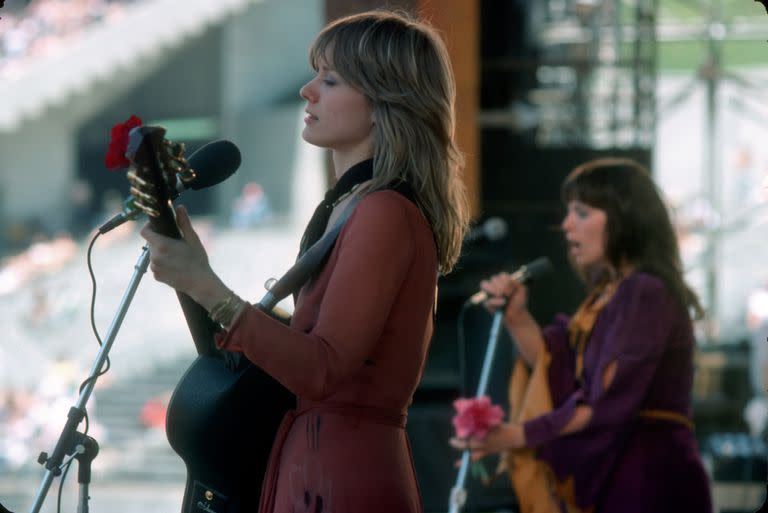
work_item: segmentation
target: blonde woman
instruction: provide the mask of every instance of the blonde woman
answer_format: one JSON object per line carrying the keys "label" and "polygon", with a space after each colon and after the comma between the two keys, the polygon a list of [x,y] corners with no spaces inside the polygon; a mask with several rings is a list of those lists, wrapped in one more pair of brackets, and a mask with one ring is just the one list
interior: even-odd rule
{"label": "blonde woman", "polygon": [[[273,448],[261,498],[260,512],[419,512],[422,508],[405,427],[407,408],[421,376],[432,332],[437,273],[448,273],[457,259],[467,223],[466,199],[460,176],[462,161],[454,142],[454,80],[443,41],[430,27],[403,14],[375,11],[339,19],[321,30],[310,50],[310,62],[317,75],[299,91],[306,104],[304,140],[331,150],[337,181],[315,213],[301,241],[300,253],[320,237],[353,196],[361,197],[321,270],[300,291],[290,326],[284,325],[238,298],[215,274],[183,208],[177,213],[183,241],[161,237],[147,227],[141,232],[151,247],[151,268],[156,279],[192,297],[228,330],[217,344],[224,350],[241,352],[298,397],[297,408],[286,415]],[[221,315],[223,304],[236,305]],[[257,494],[262,483],[253,483],[253,494]]]}

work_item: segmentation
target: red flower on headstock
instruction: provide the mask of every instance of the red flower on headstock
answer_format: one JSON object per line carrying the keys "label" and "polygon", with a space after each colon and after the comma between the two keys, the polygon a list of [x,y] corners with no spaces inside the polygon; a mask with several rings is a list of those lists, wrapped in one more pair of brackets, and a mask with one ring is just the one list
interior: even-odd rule
{"label": "red flower on headstock", "polygon": [[467,399],[461,398],[454,401],[453,405],[457,413],[452,419],[452,423],[456,431],[456,436],[460,438],[475,437],[480,439],[484,438],[491,429],[501,423],[504,413],[501,407],[492,404],[488,396],[484,396],[477,398]]}
{"label": "red flower on headstock", "polygon": [[111,139],[105,159],[105,164],[108,169],[113,170],[126,167],[131,163],[125,156],[129,140],[129,134],[131,129],[142,125],[142,120],[133,114],[126,122],[115,124],[111,130]]}

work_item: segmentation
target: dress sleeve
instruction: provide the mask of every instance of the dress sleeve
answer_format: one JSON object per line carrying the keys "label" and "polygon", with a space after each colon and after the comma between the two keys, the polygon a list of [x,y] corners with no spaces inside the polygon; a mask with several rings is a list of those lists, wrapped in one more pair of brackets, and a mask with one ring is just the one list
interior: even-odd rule
{"label": "dress sleeve", "polygon": [[415,243],[402,200],[396,193],[386,191],[371,194],[360,202],[341,233],[337,242],[338,255],[319,309],[317,323],[308,333],[286,326],[253,307],[247,308],[218,345],[225,350],[240,351],[295,394],[314,400],[322,399],[335,391],[337,387],[359,370],[379,339],[412,260]]}
{"label": "dress sleeve", "polygon": [[[611,310],[603,312],[609,316],[604,334],[605,340],[590,387],[576,389],[567,400],[550,413],[536,418],[524,424],[527,446],[533,447],[554,439],[573,416],[576,406],[583,404],[592,407],[592,416],[586,429],[626,424],[631,421],[639,410],[650,386],[674,324],[674,312],[678,311],[673,298],[661,280],[650,275],[638,274],[627,279],[612,301]],[[602,376],[605,368],[615,360],[617,364],[616,374],[607,389],[603,389]]]}

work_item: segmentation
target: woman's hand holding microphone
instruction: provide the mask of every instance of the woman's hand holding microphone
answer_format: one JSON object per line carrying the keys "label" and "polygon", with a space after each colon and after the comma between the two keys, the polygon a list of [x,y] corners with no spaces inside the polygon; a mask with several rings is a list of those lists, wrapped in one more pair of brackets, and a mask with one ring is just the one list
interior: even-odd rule
{"label": "woman's hand holding microphone", "polygon": [[480,282],[480,288],[489,296],[483,303],[484,307],[493,315],[499,308],[504,308],[504,319],[508,326],[514,326],[528,317],[527,302],[527,287],[512,274],[506,272],[502,272]]}

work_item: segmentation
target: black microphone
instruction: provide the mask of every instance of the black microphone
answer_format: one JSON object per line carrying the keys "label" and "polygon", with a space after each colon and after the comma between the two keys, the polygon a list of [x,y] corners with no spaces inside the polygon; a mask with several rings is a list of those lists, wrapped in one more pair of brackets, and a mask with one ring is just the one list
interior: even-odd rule
{"label": "black microphone", "polygon": [[503,219],[499,217],[490,217],[481,224],[470,229],[464,237],[463,242],[465,243],[474,242],[481,239],[490,241],[494,241],[502,239],[507,235],[508,229],[507,222]]}
{"label": "black microphone", "polygon": [[[186,183],[179,179],[176,180],[176,189],[171,191],[171,200],[175,199],[186,189],[199,190],[215,185],[229,178],[239,167],[241,163],[241,153],[235,144],[227,140],[217,140],[205,145],[193,153],[187,160],[189,167],[195,171],[196,175],[194,179]],[[124,202],[122,211],[103,224],[98,229],[99,233],[103,234],[130,220],[137,218],[142,214],[142,210],[135,206],[133,196],[129,196]]]}
{"label": "black microphone", "polygon": [[[525,283],[531,280],[539,277],[552,271],[553,267],[548,257],[540,257],[535,260],[527,264],[522,266],[511,274],[512,279],[521,283]],[[474,305],[484,302],[489,297],[486,292],[481,290],[470,297],[466,302]]]}

